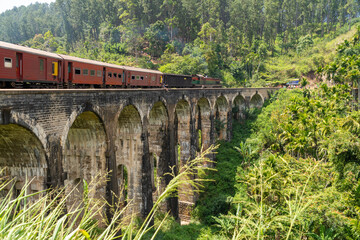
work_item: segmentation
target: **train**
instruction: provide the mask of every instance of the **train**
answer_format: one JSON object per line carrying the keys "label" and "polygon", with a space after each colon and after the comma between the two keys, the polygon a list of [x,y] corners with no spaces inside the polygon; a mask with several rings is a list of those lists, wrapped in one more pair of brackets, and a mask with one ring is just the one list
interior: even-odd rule
{"label": "train", "polygon": [[216,88],[221,87],[221,80],[217,78],[213,78],[201,75],[184,75],[164,73],[154,70],[113,64],[66,55],[53,53],[0,41],[0,88]]}

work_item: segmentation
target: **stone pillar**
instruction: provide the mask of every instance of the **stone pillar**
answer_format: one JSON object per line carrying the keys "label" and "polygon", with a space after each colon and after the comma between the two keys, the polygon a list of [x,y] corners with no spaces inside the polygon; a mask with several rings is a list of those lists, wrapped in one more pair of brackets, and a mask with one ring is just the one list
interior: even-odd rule
{"label": "stone pillar", "polygon": [[232,119],[233,121],[232,114],[232,105],[230,102],[227,114],[227,130],[226,128],[227,134],[227,139],[225,140],[230,141],[232,140]]}
{"label": "stone pillar", "polygon": [[[152,173],[151,171],[152,169],[150,161],[149,143],[148,134],[148,121],[146,117],[144,117],[143,121],[143,125],[141,138],[143,145],[143,151],[141,168],[142,176],[141,180],[142,190],[142,207],[141,211],[143,219],[144,218],[146,218],[150,212],[153,206],[152,191]],[[151,224],[152,226],[153,224],[153,219]]]}
{"label": "stone pillar", "polygon": [[[105,154],[106,160],[106,167],[108,174],[108,179],[106,187],[106,199],[109,205],[114,207],[119,205],[119,188],[117,176],[118,176],[118,172],[116,161],[116,148],[115,146],[117,127],[118,124],[117,119],[113,119],[109,117],[109,119],[104,119],[104,125],[106,129],[107,137],[107,149]],[[108,220],[112,218],[114,209],[111,209],[111,207],[106,207],[106,213]]]}
{"label": "stone pillar", "polygon": [[195,107],[192,103],[190,113],[190,159],[195,159],[197,150],[198,148],[198,135],[196,123],[196,104]]}
{"label": "stone pillar", "polygon": [[[208,146],[215,145],[216,141],[215,134],[215,117],[213,111],[212,113],[211,111],[210,116],[210,145]],[[208,156],[210,160],[214,161],[215,159],[215,154],[210,154],[210,156]]]}
{"label": "stone pillar", "polygon": [[250,103],[251,99],[250,96],[246,96],[245,99],[245,105],[246,109],[250,109]]}
{"label": "stone pillar", "polygon": [[57,187],[64,186],[64,181],[67,177],[64,171],[62,163],[63,163],[63,152],[59,138],[55,136],[48,136],[48,146],[47,146],[49,153],[49,159],[47,160],[48,164],[48,178],[47,176],[48,181],[47,183],[48,187]]}
{"label": "stone pillar", "polygon": [[[168,169],[170,172],[170,167],[176,166],[173,168],[176,175],[178,171],[177,164],[177,156],[176,152],[177,144],[177,126],[175,124],[175,111],[174,106],[170,107],[169,108],[169,125],[168,123],[169,129],[169,156]],[[169,198],[168,199],[168,208],[170,211],[172,216],[177,220],[179,220],[179,210],[178,197],[171,197]],[[171,181],[172,177],[168,175],[166,177],[166,184],[167,184]]]}

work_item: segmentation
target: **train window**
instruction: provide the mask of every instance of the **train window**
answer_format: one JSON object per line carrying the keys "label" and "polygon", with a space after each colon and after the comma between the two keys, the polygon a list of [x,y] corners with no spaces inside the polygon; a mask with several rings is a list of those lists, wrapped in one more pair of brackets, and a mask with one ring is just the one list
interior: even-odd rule
{"label": "train window", "polygon": [[112,73],[110,71],[108,74],[108,77],[112,77]]}
{"label": "train window", "polygon": [[122,78],[122,74],[118,74],[118,78]]}
{"label": "train window", "polygon": [[140,80],[144,80],[144,77],[143,76],[139,77],[142,79]]}
{"label": "train window", "polygon": [[140,76],[136,76],[136,80],[139,80],[140,78]]}
{"label": "train window", "polygon": [[135,76],[132,76],[132,80],[135,80]]}
{"label": "train window", "polygon": [[44,71],[44,59],[39,59],[40,71]]}
{"label": "train window", "polygon": [[97,77],[102,77],[102,71],[101,70],[97,70]]}
{"label": "train window", "polygon": [[10,58],[4,58],[4,67],[8,68],[12,68],[12,59]]}
{"label": "train window", "polygon": [[81,73],[81,69],[77,68],[75,68],[75,73],[76,75],[80,75]]}
{"label": "train window", "polygon": [[114,78],[117,78],[117,73],[115,73],[113,74]]}
{"label": "train window", "polygon": [[155,81],[156,79],[155,75],[154,77],[153,75],[151,78],[152,81]]}
{"label": "train window", "polygon": [[83,75],[88,75],[88,69],[83,69]]}
{"label": "train window", "polygon": [[90,70],[90,76],[95,76],[95,70]]}

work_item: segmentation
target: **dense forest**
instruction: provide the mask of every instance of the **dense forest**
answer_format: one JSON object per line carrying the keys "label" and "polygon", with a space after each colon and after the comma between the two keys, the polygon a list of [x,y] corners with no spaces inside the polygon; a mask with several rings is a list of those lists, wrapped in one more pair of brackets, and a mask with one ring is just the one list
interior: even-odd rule
{"label": "dense forest", "polygon": [[308,54],[309,48],[324,38],[331,39],[351,29],[351,26],[358,22],[360,0],[275,0],[147,0],[143,1],[135,0],[58,0],[51,4],[33,4],[27,7],[21,7],[6,11],[0,15],[0,40],[16,43],[51,51],[72,54],[77,56],[122,64],[159,69],[164,72],[190,74],[203,74],[223,78],[225,86],[256,86],[277,85],[285,82],[290,78],[299,78],[315,71],[319,65],[323,66],[330,60],[318,56],[311,58],[299,69],[289,65],[282,68],[272,62],[278,57],[287,56],[300,58]]}

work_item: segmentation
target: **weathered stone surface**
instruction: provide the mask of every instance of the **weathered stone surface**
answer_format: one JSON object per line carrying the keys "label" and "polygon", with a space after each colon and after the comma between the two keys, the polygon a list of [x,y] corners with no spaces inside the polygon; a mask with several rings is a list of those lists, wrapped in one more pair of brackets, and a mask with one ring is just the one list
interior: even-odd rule
{"label": "weathered stone surface", "polygon": [[[83,180],[90,181],[98,176],[105,176],[108,180],[93,190],[96,197],[106,199],[110,202],[125,202],[125,192],[127,200],[133,203],[131,210],[143,216],[150,210],[159,193],[156,188],[163,189],[170,180],[165,178],[157,186],[154,181],[169,171],[171,166],[176,165],[176,172],[202,148],[206,149],[218,139],[231,140],[231,121],[233,117],[238,119],[243,117],[243,110],[247,107],[261,107],[264,101],[275,88],[245,88],[243,89],[172,89],[128,90],[98,89],[64,90],[0,90],[0,166],[7,169],[2,173],[10,177],[17,177],[17,187],[21,187],[27,177],[35,178],[31,188],[35,191],[51,186],[75,186]],[[191,189],[189,185],[180,186],[178,197],[169,199],[168,206],[174,216],[180,213],[180,217],[186,218],[196,199],[196,195],[187,194]],[[71,201],[77,202],[82,190],[79,186],[78,196],[74,195]],[[124,192],[122,187],[127,179],[129,188]]]}

